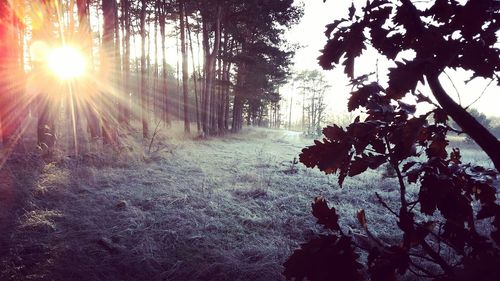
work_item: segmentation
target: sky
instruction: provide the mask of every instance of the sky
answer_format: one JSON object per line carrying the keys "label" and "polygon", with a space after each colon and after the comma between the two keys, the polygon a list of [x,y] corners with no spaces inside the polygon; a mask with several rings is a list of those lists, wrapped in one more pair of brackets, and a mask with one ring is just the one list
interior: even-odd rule
{"label": "sky", "polygon": [[[292,43],[297,43],[303,47],[297,51],[294,61],[293,71],[321,69],[317,62],[318,57],[327,40],[324,34],[326,25],[346,15],[352,2],[347,0],[339,1],[328,0],[324,3],[320,0],[302,0],[295,3],[304,3],[304,15],[300,23],[293,27],[284,36]],[[482,79],[475,79],[467,84],[463,82],[470,77],[470,72],[447,70],[448,76],[453,80],[453,85],[446,76],[440,78],[443,86],[458,103],[457,90],[460,95],[461,105],[467,106],[479,97],[489,82]],[[328,107],[327,111],[332,119],[336,115],[345,114],[347,110],[347,101],[350,89],[347,85],[349,83],[347,77],[342,73],[344,69],[340,68],[329,71],[322,70],[332,86],[327,96]],[[488,115],[500,117],[500,87],[491,83],[482,96],[472,107]],[[375,71],[376,62],[379,57],[379,72],[382,77],[391,64],[381,59],[374,50],[367,50],[356,62],[355,69],[356,75]],[[296,96],[295,100],[299,100],[298,90],[289,83],[280,90],[287,108],[290,103],[290,96]],[[297,103],[293,102],[294,106],[292,119],[297,120],[301,114]],[[360,8],[366,1],[355,0],[355,5]],[[429,93],[425,86],[422,91]]]}

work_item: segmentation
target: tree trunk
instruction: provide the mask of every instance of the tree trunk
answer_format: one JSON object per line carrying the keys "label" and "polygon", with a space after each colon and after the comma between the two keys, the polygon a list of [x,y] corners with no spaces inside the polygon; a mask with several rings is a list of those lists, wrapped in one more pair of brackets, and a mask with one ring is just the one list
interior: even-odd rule
{"label": "tree trunk", "polygon": [[210,79],[211,74],[209,70],[210,61],[209,48],[209,34],[207,25],[208,25],[206,17],[202,13],[202,41],[204,57],[204,65],[203,69],[204,73],[203,87],[202,98],[202,129],[204,134],[207,135],[209,132],[209,120],[210,116],[209,111],[209,102],[208,98],[209,94],[208,80]]}
{"label": "tree trunk", "polygon": [[225,91],[225,105],[224,122],[224,127],[225,131],[228,131],[229,129],[229,119],[230,103],[229,90],[229,86],[228,86]]}
{"label": "tree trunk", "polygon": [[181,120],[181,108],[182,104],[181,101],[182,99],[181,94],[182,96],[180,81],[181,71],[180,69],[181,67],[179,63],[179,57],[181,57],[180,53],[180,49],[179,36],[176,36],[176,58],[177,56],[176,65],[176,74],[177,92],[177,118]]}
{"label": "tree trunk", "polygon": [[186,27],[188,35],[188,37],[190,52],[192,60],[193,74],[193,80],[195,99],[195,107],[196,115],[197,131],[200,132],[201,130],[200,115],[199,108],[198,87],[198,79],[196,71],[195,59],[193,48],[193,42],[187,14],[186,13],[185,19]]}
{"label": "tree trunk", "polygon": [[242,119],[243,99],[240,93],[235,93],[234,101],[233,106],[233,117],[231,130],[234,134],[235,133],[241,130],[243,121]]}
{"label": "tree trunk", "polygon": [[[114,40],[116,20],[115,16],[116,2],[115,0],[102,0],[103,20],[104,18],[103,31],[103,42],[101,52],[101,78],[111,84],[113,88],[116,85],[116,79],[115,74],[116,68],[116,58]],[[104,94],[103,98],[106,103],[106,109],[101,110],[103,144],[112,144],[116,142],[116,126],[113,121],[116,109],[114,107],[115,103],[115,99],[111,93],[104,89],[102,94]]]}
{"label": "tree trunk", "polygon": [[215,35],[214,40],[213,49],[211,53],[209,53],[208,44],[208,31],[206,26],[206,22],[204,22],[203,27],[203,32],[204,48],[208,55],[205,63],[206,65],[205,76],[206,81],[203,105],[203,130],[206,135],[208,135],[211,133],[210,129],[211,115],[210,117],[211,108],[213,92],[215,71],[215,67],[216,59],[218,55],[220,47],[221,39],[221,26],[222,8],[219,3],[217,7],[217,12],[215,26]]}
{"label": "tree trunk", "polygon": [[178,0],[179,8],[180,33],[181,48],[182,60],[182,72],[183,88],[182,86],[183,94],[184,120],[184,130],[187,134],[190,132],[189,113],[188,85],[189,81],[188,72],[188,62],[186,46],[185,21],[184,0]]}
{"label": "tree trunk", "polygon": [[159,71],[158,48],[158,36],[159,16],[160,2],[156,0],[155,7],[155,11],[156,15],[154,18],[154,35],[153,33],[154,48],[153,81],[152,85],[153,89],[152,88],[153,106],[153,120],[156,122],[158,116],[160,111],[158,91],[159,87]]}
{"label": "tree trunk", "polygon": [[141,114],[143,133],[143,138],[149,138],[148,113],[148,108],[147,99],[148,95],[147,90],[146,64],[146,46],[145,48],[146,40],[146,10],[147,0],[141,0],[140,23],[141,45],[141,67],[140,65],[141,73],[141,81],[140,85],[141,93]]}
{"label": "tree trunk", "polygon": [[[55,112],[59,103],[53,99],[54,97],[45,86],[49,83],[42,83],[38,89],[38,92],[35,101],[37,108],[38,117],[37,124],[37,142],[40,149],[49,156],[51,155],[56,141]],[[47,37],[52,31],[52,25],[48,19],[43,19],[38,29],[32,31],[33,42],[34,40],[46,41]],[[34,63],[33,70],[34,76],[44,77],[41,79],[52,79],[52,77],[48,76],[43,66],[40,62],[35,61]],[[2,120],[5,125],[10,123]],[[5,79],[5,75],[1,75],[3,79]]]}
{"label": "tree trunk", "polygon": [[123,118],[124,123],[129,124],[129,121],[131,112],[130,87],[130,50],[131,30],[130,9],[130,0],[122,0],[122,4],[123,28],[124,32],[123,37],[124,37],[123,42],[124,51],[123,58],[123,71],[124,75],[123,79],[124,99],[124,114]]}
{"label": "tree trunk", "polygon": [[497,171],[500,171],[500,141],[483,126],[463,108],[454,101],[445,91],[442,87],[439,81],[438,74],[434,72],[426,73],[427,80],[435,98],[446,112],[462,129],[466,133],[482,148],[492,161]]}
{"label": "tree trunk", "polygon": [[171,122],[169,112],[169,103],[168,80],[167,66],[166,57],[166,41],[165,43],[166,36],[165,32],[166,22],[166,16],[165,5],[161,9],[159,20],[160,18],[160,25],[161,45],[162,59],[163,77],[162,81],[163,103],[163,114],[165,123],[170,126]]}
{"label": "tree trunk", "polygon": [[[80,37],[82,47],[87,50],[87,54],[89,58],[93,58],[92,49],[92,42],[90,25],[89,12],[89,5],[88,0],[77,0],[77,4],[79,27],[79,39]],[[97,139],[100,135],[99,130],[99,120],[97,111],[96,106],[98,102],[95,98],[96,95],[91,94],[86,96],[88,98],[82,100],[83,113],[86,117],[89,131],[91,139],[93,140]],[[79,90],[87,91],[91,91],[91,89],[82,85],[84,89],[80,88]]]}
{"label": "tree trunk", "polygon": [[0,134],[4,146],[10,149],[18,142],[21,131],[21,120],[26,104],[22,103],[23,92],[22,94],[23,85],[21,67],[19,60],[19,45],[17,25],[14,21],[14,12],[6,0],[0,4]]}
{"label": "tree trunk", "polygon": [[119,7],[117,1],[115,0],[113,5],[114,21],[113,19],[114,31],[114,61],[113,59],[114,67],[113,66],[114,72],[111,79],[116,90],[117,90],[117,94],[112,96],[114,96],[114,102],[116,105],[116,112],[114,120],[117,120],[119,124],[123,124],[125,121],[124,113],[125,109],[125,89],[123,86],[122,58],[121,53],[120,34],[120,30]]}

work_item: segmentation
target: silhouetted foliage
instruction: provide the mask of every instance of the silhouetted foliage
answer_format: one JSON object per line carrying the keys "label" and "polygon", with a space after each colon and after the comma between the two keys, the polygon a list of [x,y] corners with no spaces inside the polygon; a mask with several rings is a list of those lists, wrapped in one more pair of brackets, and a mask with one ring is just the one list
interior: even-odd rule
{"label": "silhouetted foliage", "polygon": [[291,257],[284,263],[285,269],[284,275],[290,280],[309,280],[314,281],[329,280],[334,276],[340,280],[363,280],[361,272],[362,265],[357,261],[358,255],[354,250],[354,245],[349,236],[343,235],[338,222],[338,216],[334,207],[330,208],[324,198],[317,197],[312,204],[312,213],[318,220],[318,224],[323,225],[326,229],[331,230],[334,234],[325,235],[321,235],[302,245],[301,249],[295,251]]}
{"label": "silhouetted foliage", "polygon": [[[461,69],[472,71],[472,78],[481,77],[500,82],[497,74],[500,70],[500,50],[497,44],[497,33],[499,26],[500,5],[495,0],[471,0],[461,4],[456,1],[437,0],[432,3],[416,3],[406,0],[395,3],[385,0],[368,1],[363,9],[357,9],[354,5],[349,9],[349,17],[335,21],[327,26],[325,33],[328,39],[318,63],[325,69],[331,69],[340,64],[344,65],[344,71],[350,78],[355,80],[354,69],[354,61],[370,45],[387,59],[395,62],[396,66],[389,69],[387,95],[397,101],[411,92],[419,101],[419,96],[415,92],[418,82],[425,83],[426,79],[433,94],[441,107],[491,158],[498,170],[500,166],[500,156],[497,152],[500,148],[500,142],[481,123],[476,121],[466,110],[452,100],[439,83],[438,77],[446,68]],[[370,88],[353,94],[354,99],[362,99]],[[408,56],[408,52],[413,52],[415,56]],[[352,109],[351,103],[348,109]]]}
{"label": "silhouetted foliage", "polygon": [[[414,106],[398,102],[379,88],[368,93],[366,98],[351,101],[355,108],[362,108],[367,116],[363,119],[359,117],[345,129],[336,125],[326,127],[323,131],[324,139],[303,150],[299,160],[308,167],[316,167],[327,174],[338,174],[340,187],[347,176],[354,177],[369,169],[375,169],[388,162],[396,171],[400,185],[401,202],[399,211],[390,210],[396,217],[398,226],[404,234],[401,244],[369,248],[368,273],[373,280],[395,280],[397,274],[403,274],[410,268],[428,277],[455,276],[460,267],[454,267],[438,252],[437,247],[449,247],[464,262],[463,267],[470,271],[479,270],[475,265],[471,265],[465,260],[486,261],[499,258],[498,243],[498,222],[500,218],[500,208],[496,201],[496,191],[493,182],[497,175],[496,171],[460,162],[460,149],[454,149],[448,154],[446,136],[449,130],[446,119],[441,118],[442,109],[436,109],[420,116],[414,116]],[[289,268],[293,265],[296,278],[303,275],[312,280],[329,280],[328,276],[345,274],[345,265],[337,273],[333,262],[327,262],[321,259],[335,256],[334,250],[344,253],[345,249],[335,245],[336,239],[347,239],[343,235],[335,238],[321,236],[304,245],[301,251],[296,251],[285,265],[285,274],[292,272]],[[325,200],[316,198],[313,204],[313,214],[321,225],[330,230],[341,232],[335,208],[328,208]],[[442,268],[442,272],[430,274],[423,272],[411,257],[421,251]],[[491,238],[480,235],[476,228],[476,220],[493,218]],[[407,187],[411,183],[419,186],[418,199],[414,202],[408,202]],[[369,232],[364,213],[357,216],[360,222]],[[375,85],[358,85],[357,93]],[[357,263],[352,259],[350,271],[358,270]],[[436,210],[442,215],[443,221],[435,221]],[[481,207],[476,212],[471,206],[476,203]],[[306,274],[314,264],[313,276]],[[306,264],[301,265],[300,259],[307,260]],[[389,208],[380,197],[380,203]],[[319,249],[324,246],[330,250]]]}
{"label": "silhouetted foliage", "polygon": [[[497,203],[494,181],[498,173],[494,170],[462,163],[459,148],[448,150],[449,114],[486,151],[497,167],[498,141],[483,132],[476,134],[470,130],[484,128],[462,108],[449,99],[436,78],[445,67],[460,68],[474,71],[473,77],[495,77],[500,65],[500,51],[493,46],[497,41],[495,33],[498,29],[498,4],[494,1],[468,1],[462,5],[455,1],[437,0],[429,8],[419,9],[409,0],[394,3],[384,0],[369,1],[360,12],[352,4],[347,18],[338,20],[327,26],[326,34],[329,39],[320,58],[320,65],[329,70],[341,62],[354,87],[348,105],[348,111],[361,110],[364,114],[357,117],[354,122],[345,128],[335,125],[323,128],[324,139],[302,150],[300,161],[309,168],[317,168],[327,174],[337,174],[340,187],[347,177],[353,177],[387,163],[394,168],[399,184],[399,210],[395,210],[376,193],[379,203],[393,215],[402,234],[401,243],[387,243],[372,235],[364,210],[358,212],[358,219],[370,243],[368,248],[359,236],[343,234],[334,208],[329,208],[324,199],[316,199],[313,205],[313,214],[322,226],[341,234],[332,238],[321,236],[304,245],[292,255],[285,264],[285,275],[288,280],[307,278],[311,280],[357,280],[358,275],[346,275],[346,272],[359,272],[360,264],[357,254],[349,254],[351,261],[344,261],[340,267],[335,257],[353,251],[335,245],[342,239],[350,241],[350,245],[368,253],[366,273],[373,280],[393,280],[409,271],[417,276],[441,280],[497,280],[500,272],[496,265],[500,260],[500,207]],[[405,50],[414,50],[417,56],[412,60],[396,61],[396,66],[390,69],[388,86],[367,82],[354,76],[354,61],[366,47],[366,43],[371,45],[390,60],[394,60]],[[420,103],[432,103],[430,99],[416,90],[418,82],[425,83],[425,77],[429,83],[432,91],[442,108],[434,103],[435,109],[421,115],[416,115],[416,106]],[[477,220],[491,220],[491,230],[476,230]],[[400,100],[408,94],[414,97],[416,104],[409,104]],[[409,185],[418,185],[418,192],[410,197]],[[423,260],[439,266],[440,270],[423,264]],[[478,137],[490,138],[488,143],[478,141]]]}

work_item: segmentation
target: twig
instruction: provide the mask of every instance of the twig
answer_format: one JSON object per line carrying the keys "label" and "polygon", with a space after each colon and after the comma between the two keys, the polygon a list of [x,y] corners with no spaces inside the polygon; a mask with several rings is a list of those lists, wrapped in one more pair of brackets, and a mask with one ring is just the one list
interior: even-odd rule
{"label": "twig", "polygon": [[[400,187],[400,193],[401,209],[403,209],[406,213],[407,211],[407,204],[408,206],[406,199],[406,186],[405,186],[403,177],[399,168],[399,166],[397,162],[391,160],[390,163],[393,167],[395,169]],[[389,141],[387,137],[383,137],[391,159],[393,155],[392,149],[390,147]]]}
{"label": "twig", "polygon": [[424,240],[421,244],[424,250],[436,263],[440,265],[440,267],[444,270],[447,275],[451,276],[451,277],[455,275],[453,271],[453,269],[440,255],[436,253],[428,243]]}
{"label": "twig", "polygon": [[466,110],[475,103],[483,96],[487,89],[491,84],[493,81],[493,79],[490,80],[490,81],[484,88],[480,95],[470,104],[464,108]]}
{"label": "twig", "polygon": [[460,130],[454,128],[448,125],[446,125],[448,130],[449,130],[458,134],[463,134],[464,132]]}
{"label": "twig", "polygon": [[460,107],[462,104],[461,100],[461,96],[457,88],[451,78],[447,73],[448,72],[444,71],[443,72],[451,83],[456,92],[458,99]]}
{"label": "twig", "polygon": [[161,120],[157,122],[153,135],[152,135],[148,150],[148,154],[151,153],[151,150],[154,139],[158,132],[158,129],[161,122]]}
{"label": "twig", "polygon": [[399,214],[397,213],[388,206],[387,203],[384,202],[380,195],[376,192],[375,194],[378,199],[379,203],[397,217],[399,217]]}
{"label": "twig", "polygon": [[416,201],[409,203],[408,202],[408,206],[410,206],[409,212],[410,212],[414,209],[417,204],[418,203],[421,201],[417,200]]}
{"label": "twig", "polygon": [[437,108],[441,108],[441,106],[432,101],[430,98],[425,95],[419,90],[416,91],[420,94],[420,95],[426,99],[425,101],[430,104],[436,107]]}

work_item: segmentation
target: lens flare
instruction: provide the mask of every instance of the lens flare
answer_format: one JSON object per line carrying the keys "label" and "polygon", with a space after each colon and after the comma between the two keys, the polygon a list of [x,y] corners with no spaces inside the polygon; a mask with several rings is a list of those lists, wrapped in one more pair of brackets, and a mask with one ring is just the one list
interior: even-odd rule
{"label": "lens flare", "polygon": [[47,57],[48,66],[51,71],[58,77],[63,80],[67,80],[77,78],[81,76],[85,73],[86,67],[86,62],[84,56],[76,49],[72,47],[68,46],[65,46],[53,49],[49,53]]}

